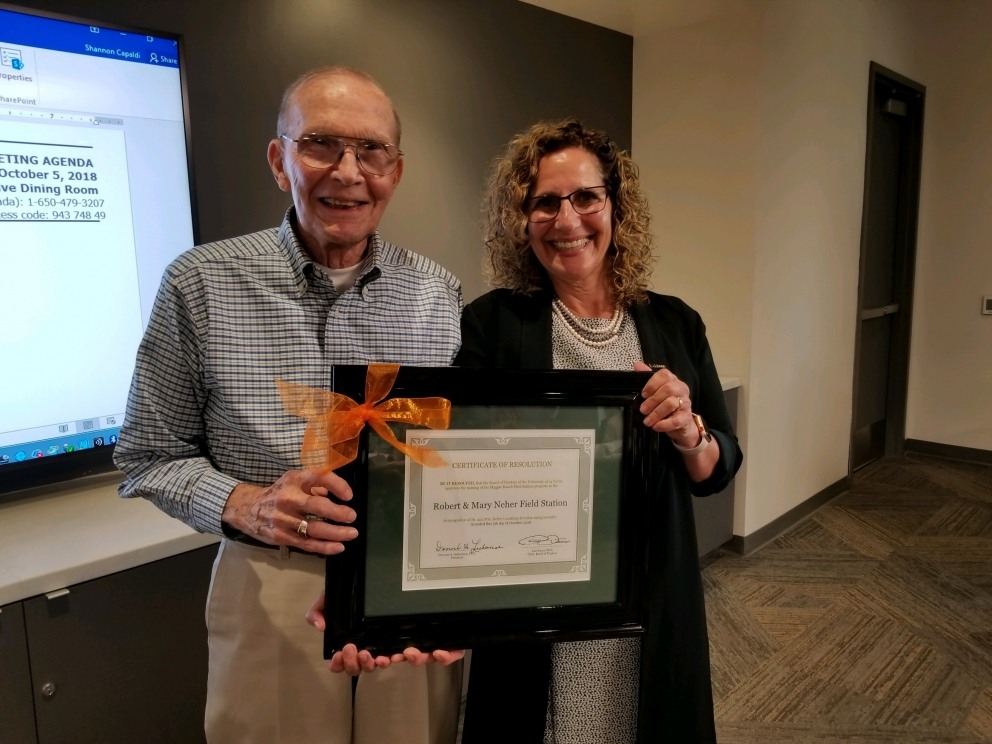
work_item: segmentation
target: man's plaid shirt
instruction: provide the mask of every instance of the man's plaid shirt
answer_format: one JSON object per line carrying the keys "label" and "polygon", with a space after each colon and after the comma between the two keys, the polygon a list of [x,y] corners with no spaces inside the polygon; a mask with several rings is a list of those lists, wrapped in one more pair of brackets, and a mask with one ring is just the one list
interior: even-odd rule
{"label": "man's plaid shirt", "polygon": [[268,486],[289,469],[300,468],[300,451],[305,422],[285,412],[275,386],[275,378],[327,389],[332,365],[382,362],[424,366],[448,366],[459,349],[462,296],[458,279],[434,261],[391,245],[374,233],[356,284],[339,295],[326,275],[310,260],[290,225],[291,209],[279,228],[196,247],[176,259],[166,270],[137,358],[125,419],[115,454],[115,463],[127,476],[119,491],[125,497],[142,496],[198,531],[222,535],[221,514],[229,493],[241,482]]}

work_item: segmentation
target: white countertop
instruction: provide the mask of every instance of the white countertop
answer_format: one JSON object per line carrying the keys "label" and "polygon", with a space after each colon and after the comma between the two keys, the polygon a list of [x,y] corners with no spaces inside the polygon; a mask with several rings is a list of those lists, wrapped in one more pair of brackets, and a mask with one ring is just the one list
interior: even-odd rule
{"label": "white countertop", "polygon": [[106,476],[95,483],[71,487],[51,488],[49,492],[0,503],[0,606],[164,558],[217,542],[217,536],[200,534],[159,510],[144,499],[122,499],[117,494],[118,477]]}
{"label": "white countertop", "polygon": [[[117,494],[119,473],[89,483],[52,488],[40,495],[24,496],[0,505],[0,606],[49,592],[218,542],[218,536],[199,534],[142,499],[122,499]],[[740,378],[721,377],[724,392],[741,386]]]}

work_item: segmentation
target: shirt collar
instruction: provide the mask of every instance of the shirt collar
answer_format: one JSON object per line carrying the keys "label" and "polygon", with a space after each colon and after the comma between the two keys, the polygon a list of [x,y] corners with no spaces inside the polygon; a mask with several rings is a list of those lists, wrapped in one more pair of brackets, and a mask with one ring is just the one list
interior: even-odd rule
{"label": "shirt collar", "polygon": [[[310,277],[315,269],[313,261],[293,227],[295,219],[295,207],[289,207],[278,230],[278,239],[280,250],[284,253],[293,274],[295,284],[301,296],[307,291]],[[376,230],[368,238],[368,249],[361,263],[358,279],[362,279],[374,271],[377,277],[380,271],[384,241]]]}

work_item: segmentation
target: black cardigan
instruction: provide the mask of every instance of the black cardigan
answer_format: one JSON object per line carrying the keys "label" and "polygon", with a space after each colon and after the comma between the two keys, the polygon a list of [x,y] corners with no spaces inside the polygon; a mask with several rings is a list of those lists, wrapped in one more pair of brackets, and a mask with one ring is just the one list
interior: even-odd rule
{"label": "black cardigan", "polygon": [[[744,459],[733,430],[701,317],[678,298],[649,293],[648,301],[630,308],[646,363],[663,363],[690,388],[693,411],[701,415],[722,450],[712,476],[701,483],[690,482],[682,460],[666,436],[660,435],[665,463],[652,500],[651,519],[658,533],[649,544],[649,615],[647,632],[642,636],[638,740],[643,744],[658,742],[716,743],[705,614],[691,497],[714,494],[727,486]],[[550,646],[528,645],[473,651],[465,720],[463,744],[508,741],[539,744],[543,737],[550,668]],[[551,369],[551,293],[527,296],[496,289],[466,306],[462,318],[462,346],[454,364],[469,367]]]}

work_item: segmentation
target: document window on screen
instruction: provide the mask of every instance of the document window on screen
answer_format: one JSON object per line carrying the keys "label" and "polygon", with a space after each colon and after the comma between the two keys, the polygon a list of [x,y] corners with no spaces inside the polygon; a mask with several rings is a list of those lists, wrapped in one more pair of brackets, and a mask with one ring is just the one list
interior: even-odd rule
{"label": "document window on screen", "polygon": [[166,264],[195,243],[187,151],[187,129],[177,40],[0,9],[0,316],[3,320],[4,363],[0,366],[0,466],[114,444],[121,425],[136,350]]}

